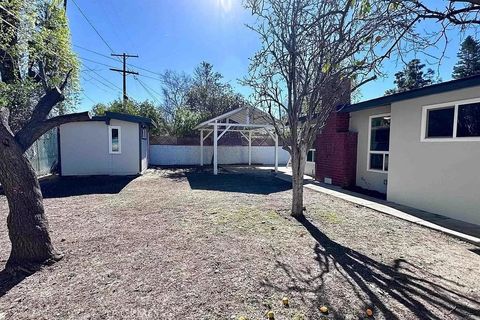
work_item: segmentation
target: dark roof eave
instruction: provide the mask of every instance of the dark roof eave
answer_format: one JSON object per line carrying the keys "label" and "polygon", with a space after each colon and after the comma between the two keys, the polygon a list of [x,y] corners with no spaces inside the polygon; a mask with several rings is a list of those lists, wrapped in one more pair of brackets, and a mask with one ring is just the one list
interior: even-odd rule
{"label": "dark roof eave", "polygon": [[359,111],[377,107],[388,106],[395,102],[431,95],[446,92],[472,87],[480,85],[480,75],[439,83],[421,88],[372,99],[338,109],[337,112],[346,113]]}
{"label": "dark roof eave", "polygon": [[157,124],[149,118],[138,116],[120,113],[112,112],[106,112],[104,116],[95,116],[90,119],[93,121],[106,121],[112,119],[130,122],[145,124],[153,127],[157,127]]}

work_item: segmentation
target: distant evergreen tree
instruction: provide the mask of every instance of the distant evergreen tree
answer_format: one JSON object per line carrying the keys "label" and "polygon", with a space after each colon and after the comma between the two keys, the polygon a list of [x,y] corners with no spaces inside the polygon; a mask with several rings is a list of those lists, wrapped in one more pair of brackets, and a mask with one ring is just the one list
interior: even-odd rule
{"label": "distant evergreen tree", "polygon": [[454,67],[452,76],[454,79],[458,79],[479,74],[480,74],[480,42],[476,40],[472,37],[468,36],[463,42],[457,56],[459,60]]}
{"label": "distant evergreen tree", "polygon": [[396,73],[394,82],[397,88],[390,89],[386,91],[386,95],[396,93],[403,92],[424,87],[435,83],[434,78],[434,72],[432,69],[428,68],[426,72],[423,71],[426,65],[421,63],[420,59],[413,59],[405,66],[403,70]]}

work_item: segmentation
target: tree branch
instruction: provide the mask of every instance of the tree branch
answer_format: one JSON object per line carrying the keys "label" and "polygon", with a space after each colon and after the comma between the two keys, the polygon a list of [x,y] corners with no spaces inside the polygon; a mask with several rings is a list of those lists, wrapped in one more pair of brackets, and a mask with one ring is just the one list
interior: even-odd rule
{"label": "tree branch", "polygon": [[11,132],[11,130],[9,124],[9,118],[10,112],[8,108],[4,107],[0,108],[0,124],[6,128],[7,130]]}
{"label": "tree branch", "polygon": [[15,139],[20,145],[24,152],[39,138],[48,131],[63,124],[73,122],[87,121],[91,119],[89,112],[83,112],[81,113],[75,113],[54,117],[47,120],[31,123],[23,128],[15,135]]}

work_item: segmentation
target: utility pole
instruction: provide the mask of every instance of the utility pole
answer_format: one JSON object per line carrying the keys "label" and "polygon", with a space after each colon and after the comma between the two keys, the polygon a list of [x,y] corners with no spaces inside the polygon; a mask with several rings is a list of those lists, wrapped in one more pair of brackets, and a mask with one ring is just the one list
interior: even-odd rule
{"label": "utility pole", "polygon": [[119,70],[121,69],[110,68],[111,71],[120,72],[122,73],[123,77],[123,103],[125,104],[128,99],[127,93],[126,82],[126,78],[127,74],[139,75],[139,73],[137,72],[132,71],[128,71],[126,67],[126,59],[131,57],[136,58],[138,58],[138,55],[129,55],[125,53],[121,54],[113,54],[112,52],[111,56],[120,57],[124,58],[123,59],[123,69]]}

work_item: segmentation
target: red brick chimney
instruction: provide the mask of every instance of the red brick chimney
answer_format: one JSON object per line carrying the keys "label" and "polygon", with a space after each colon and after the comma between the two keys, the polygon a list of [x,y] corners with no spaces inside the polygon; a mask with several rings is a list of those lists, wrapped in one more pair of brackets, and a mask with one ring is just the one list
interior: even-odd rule
{"label": "red brick chimney", "polygon": [[[316,179],[319,181],[343,187],[355,186],[356,176],[357,135],[357,132],[350,132],[349,127],[350,113],[339,113],[334,110],[330,115],[322,132],[318,135],[315,143],[316,153]],[[350,90],[342,99],[344,104],[350,104]]]}

